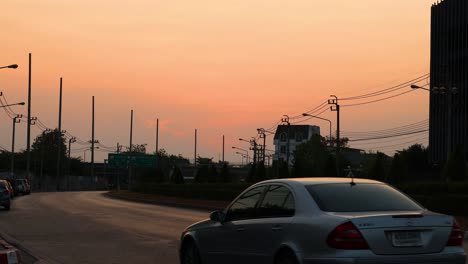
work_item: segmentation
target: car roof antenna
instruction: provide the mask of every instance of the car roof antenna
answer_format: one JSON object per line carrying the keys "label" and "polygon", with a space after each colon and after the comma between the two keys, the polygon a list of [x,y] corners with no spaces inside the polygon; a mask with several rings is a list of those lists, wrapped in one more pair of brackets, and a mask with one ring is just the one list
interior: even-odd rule
{"label": "car roof antenna", "polygon": [[349,165],[347,170],[349,171],[347,176],[351,178],[351,180],[350,184],[351,186],[355,186],[356,184],[354,181],[354,175],[352,171],[351,166],[350,167]]}

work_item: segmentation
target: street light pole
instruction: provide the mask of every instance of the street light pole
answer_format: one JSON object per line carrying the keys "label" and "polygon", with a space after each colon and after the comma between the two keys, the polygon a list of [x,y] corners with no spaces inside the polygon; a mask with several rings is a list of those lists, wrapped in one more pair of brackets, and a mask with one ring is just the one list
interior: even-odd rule
{"label": "street light pole", "polygon": [[62,76],[60,79],[60,83],[59,102],[59,108],[58,127],[58,136],[57,141],[58,145],[57,164],[57,178],[58,180],[61,176],[61,156],[62,136],[61,124],[62,114]]}
{"label": "street light pole", "polygon": [[11,65],[5,66],[1,66],[0,69],[6,68],[17,69],[18,67],[18,65],[17,64],[13,64]]}
{"label": "street light pole", "polygon": [[307,113],[303,113],[302,115],[306,117],[311,117],[315,118],[329,122],[329,138],[331,141],[332,135],[332,124],[331,120],[327,119],[317,116],[311,115]]}
{"label": "street light pole", "polygon": [[30,147],[31,122],[31,74],[31,70],[32,60],[31,53],[29,53],[29,62],[28,83],[28,102],[27,123],[27,152],[26,154],[27,158],[26,165],[27,179],[31,182],[30,172],[31,154]]}
{"label": "street light pole", "polygon": [[95,98],[96,97],[92,96],[92,131],[91,150],[91,177],[94,178],[94,153],[95,145],[94,147],[95,141]]}
{"label": "street light pole", "polygon": [[330,99],[328,100],[328,104],[331,105],[330,108],[331,111],[336,111],[337,113],[337,120],[336,141],[336,164],[337,176],[340,176],[339,163],[340,143],[340,106],[338,102],[338,97],[334,95],[330,95],[335,99]]}
{"label": "street light pole", "polygon": [[447,158],[447,160],[452,151],[452,142],[453,144],[452,137],[452,106],[453,96],[457,94],[459,90],[455,87],[451,87],[448,91],[445,87],[433,87],[432,90],[414,84],[410,86],[413,89],[420,89],[425,90],[434,94],[438,94],[443,95],[447,94],[446,101],[447,99],[447,135],[446,140]]}
{"label": "street light pole", "polygon": [[288,127],[287,130],[287,165],[289,169],[290,150],[290,126],[289,117],[288,115],[284,115],[284,118],[281,119],[281,122],[286,123]]}
{"label": "street light pole", "polygon": [[[17,103],[5,105],[0,106],[0,108],[12,106],[21,105],[21,106],[26,104],[23,102],[19,102],[21,103]],[[1,92],[0,95],[1,97]]]}
{"label": "street light pole", "polygon": [[232,149],[236,149],[240,150],[245,151],[246,155],[245,153],[247,159],[247,163],[251,162],[250,161],[250,159],[249,155],[248,150],[232,146]]}
{"label": "street light pole", "polygon": [[20,123],[20,118],[22,118],[22,115],[17,115],[12,119],[13,121],[12,138],[11,156],[11,176],[12,178],[16,178],[16,176],[14,174],[14,167],[15,149],[15,131],[16,123]]}

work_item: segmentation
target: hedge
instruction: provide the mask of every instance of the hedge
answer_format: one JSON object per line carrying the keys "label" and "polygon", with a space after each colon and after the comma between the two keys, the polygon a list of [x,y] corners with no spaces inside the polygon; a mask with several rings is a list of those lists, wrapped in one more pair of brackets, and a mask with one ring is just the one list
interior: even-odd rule
{"label": "hedge", "polygon": [[[468,216],[468,183],[412,183],[410,184],[402,184],[395,187],[406,193],[425,207],[432,211],[454,215],[464,216]],[[239,184],[225,183],[181,184],[169,184],[148,183],[137,186],[135,191],[144,193],[195,199],[219,200],[224,201],[231,201],[249,186],[249,183],[237,183]]]}
{"label": "hedge", "polygon": [[150,183],[148,184],[143,184],[136,187],[135,191],[144,193],[180,197],[184,198],[201,199],[214,200],[231,201],[247,188],[251,185],[247,183],[231,184],[214,183],[196,184],[164,184]]}
{"label": "hedge", "polygon": [[414,195],[425,195],[429,196],[438,195],[468,195],[468,182],[454,183],[450,182],[429,182],[425,183],[410,183],[400,184],[396,185],[397,188],[406,193]]}

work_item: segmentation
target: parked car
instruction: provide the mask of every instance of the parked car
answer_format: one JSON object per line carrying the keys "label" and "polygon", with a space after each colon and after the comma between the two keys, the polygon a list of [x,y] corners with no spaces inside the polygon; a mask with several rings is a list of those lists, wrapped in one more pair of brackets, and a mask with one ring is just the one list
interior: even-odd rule
{"label": "parked car", "polygon": [[29,182],[27,179],[15,179],[15,189],[16,193],[26,194],[30,194],[31,192],[31,190]]}
{"label": "parked car", "polygon": [[11,179],[6,179],[6,180],[10,185],[12,187],[13,193],[13,197],[16,193],[17,194],[16,184],[15,180]]}
{"label": "parked car", "polygon": [[13,187],[8,180],[0,180],[0,182],[1,182],[5,185],[9,192],[10,196],[10,198],[13,198],[15,194],[14,188]]}
{"label": "parked car", "polygon": [[6,181],[2,180],[0,180],[0,206],[3,206],[6,210],[10,210],[11,200],[11,195],[10,191],[7,186]]}
{"label": "parked car", "polygon": [[463,247],[462,231],[452,216],[437,213],[429,211],[407,196],[387,184],[372,180],[341,178],[303,178],[264,181],[251,186],[237,197],[225,210],[211,213],[210,219],[196,223],[186,228],[181,235],[180,260],[182,264],[243,263],[269,264],[350,263],[374,264],[385,263],[426,263],[465,264],[466,256]]}

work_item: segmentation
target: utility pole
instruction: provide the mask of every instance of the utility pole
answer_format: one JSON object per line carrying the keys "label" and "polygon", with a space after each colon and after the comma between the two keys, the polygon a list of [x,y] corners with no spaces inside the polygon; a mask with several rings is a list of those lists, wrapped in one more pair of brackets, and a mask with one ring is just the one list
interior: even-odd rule
{"label": "utility pole", "polygon": [[23,115],[17,115],[12,119],[13,121],[12,139],[11,157],[11,177],[16,178],[16,177],[14,174],[14,167],[15,149],[15,131],[16,123],[20,123],[22,116]]}
{"label": "utility pole", "polygon": [[[132,147],[133,141],[133,109],[131,110],[130,125],[130,140],[129,155],[133,154],[132,153],[133,145]],[[133,168],[131,162],[131,160],[128,164],[129,169],[128,174],[129,172],[128,189],[131,190]]]}
{"label": "utility pole", "polygon": [[91,177],[94,178],[94,153],[95,145],[94,147],[95,141],[95,98],[96,97],[92,96],[92,131],[91,150]]}
{"label": "utility pole", "polygon": [[71,143],[77,142],[75,137],[73,137],[69,139],[68,144],[68,154],[67,171],[67,176],[66,174],[67,180],[67,190],[71,189],[70,188],[69,180],[71,168]]}
{"label": "utility pole", "polygon": [[132,150],[133,145],[132,147],[133,133],[133,109],[131,110],[130,125],[130,147],[129,151],[131,154]]}
{"label": "utility pole", "polygon": [[257,165],[256,164],[258,160],[258,152],[257,143],[255,139],[256,138],[252,138],[250,141],[252,148],[251,146],[251,151],[252,149],[254,153],[253,160],[253,165]]}
{"label": "utility pole", "polygon": [[197,166],[197,129],[195,129],[195,143],[194,158],[194,164],[196,168]]}
{"label": "utility pole", "polygon": [[159,144],[158,146],[159,141],[158,143],[159,137],[159,118],[157,118],[156,123],[156,154],[158,157],[159,153]]}
{"label": "utility pole", "polygon": [[26,165],[27,179],[31,182],[30,168],[31,162],[30,140],[31,128],[31,78],[32,62],[31,53],[29,53],[29,63],[28,84],[28,103],[27,124],[27,158]]}
{"label": "utility pole", "polygon": [[284,115],[284,118],[281,119],[281,123],[282,122],[287,124],[287,165],[289,169],[290,152],[290,126],[289,117],[288,115]]}
{"label": "utility pole", "polygon": [[[41,153],[40,170],[40,178],[42,181],[43,177],[43,171],[44,155],[45,155],[44,151],[45,145],[44,146],[45,142],[43,141],[42,140]],[[52,131],[49,129],[47,129],[42,132],[43,135],[43,139],[46,133],[50,133]]]}
{"label": "utility pole", "polygon": [[[58,127],[58,136],[57,141],[58,145],[57,164],[57,179],[60,179],[61,173],[61,154],[62,136],[61,138],[62,132],[61,128],[62,110],[62,76],[60,79],[60,83],[59,102],[59,108]],[[59,185],[57,182],[57,186]]]}
{"label": "utility pole", "polygon": [[260,138],[263,138],[263,142],[262,159],[263,163],[265,166],[266,154],[266,135],[265,130],[264,128],[261,128],[257,129],[258,133],[260,136]]}
{"label": "utility pole", "polygon": [[225,160],[225,137],[223,134],[222,149],[222,161],[224,164]]}
{"label": "utility pole", "polygon": [[336,141],[336,159],[337,175],[340,176],[339,165],[340,142],[340,105],[339,105],[337,96],[333,95],[330,96],[334,98],[335,99],[330,99],[328,100],[328,104],[331,105],[330,108],[331,111],[336,111],[337,113],[337,122]]}

